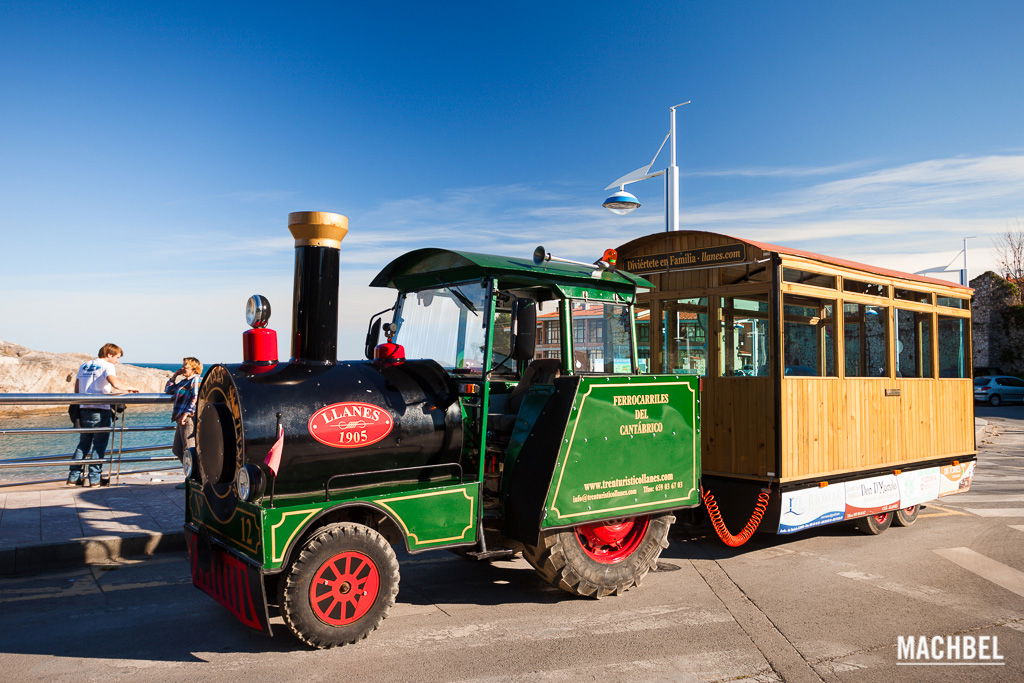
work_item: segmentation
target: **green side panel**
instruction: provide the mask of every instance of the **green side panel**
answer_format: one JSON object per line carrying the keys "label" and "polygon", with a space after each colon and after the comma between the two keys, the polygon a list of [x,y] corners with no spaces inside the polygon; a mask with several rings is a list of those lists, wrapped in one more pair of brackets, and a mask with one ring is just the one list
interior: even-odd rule
{"label": "green side panel", "polygon": [[364,503],[381,511],[394,519],[405,535],[407,548],[411,551],[462,544],[476,543],[477,537],[479,483],[470,483],[342,499],[300,505],[276,507],[264,511],[263,535],[266,540],[263,561],[265,568],[269,570],[280,568],[288,554],[289,547],[321,512],[341,505]]}
{"label": "green side panel", "polygon": [[217,517],[202,493],[202,486],[190,478],[187,483],[186,504],[186,521],[204,527],[232,547],[259,561],[263,556],[262,538],[260,534],[263,510],[259,506],[245,502],[239,502],[229,516],[223,519]]}
{"label": "green side panel", "polygon": [[541,526],[545,528],[579,524],[588,521],[698,505],[699,501],[700,441],[698,378],[675,376],[604,376],[582,378],[573,406],[548,490]]}

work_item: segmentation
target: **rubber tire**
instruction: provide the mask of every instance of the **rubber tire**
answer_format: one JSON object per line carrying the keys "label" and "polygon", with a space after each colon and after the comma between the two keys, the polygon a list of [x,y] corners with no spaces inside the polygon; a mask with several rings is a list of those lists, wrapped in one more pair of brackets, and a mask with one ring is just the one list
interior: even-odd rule
{"label": "rubber tire", "polygon": [[652,515],[646,534],[632,554],[615,564],[604,564],[596,561],[586,555],[577,539],[573,528],[541,532],[537,545],[525,545],[523,555],[546,582],[576,596],[600,598],[613,594],[617,595],[635,586],[639,586],[644,577],[654,568],[663,549],[668,547],[668,531],[675,518],[672,514]]}
{"label": "rubber tire", "polygon": [[901,527],[908,527],[916,522],[920,509],[920,505],[913,505],[913,513],[906,513],[906,509],[900,509],[894,512],[893,525]]}
{"label": "rubber tire", "polygon": [[894,516],[892,512],[886,513],[886,520],[880,524],[876,519],[876,515],[869,515],[865,517],[858,518],[854,523],[854,527],[862,533],[870,535],[876,535],[880,534],[891,526]]}
{"label": "rubber tire", "polygon": [[[395,602],[399,587],[399,567],[394,551],[381,534],[364,525],[346,522],[326,526],[309,539],[286,571],[279,584],[279,603],[284,622],[298,640],[310,647],[320,649],[352,644],[367,637],[369,633],[378,628]],[[309,594],[311,581],[323,564],[336,555],[346,551],[357,551],[370,557],[379,572],[379,590],[375,602],[366,614],[355,622],[342,626],[332,626],[320,620],[310,607]]]}
{"label": "rubber tire", "polygon": [[989,397],[988,401],[991,407],[997,407],[1002,404],[1002,400],[1000,394],[994,394]]}

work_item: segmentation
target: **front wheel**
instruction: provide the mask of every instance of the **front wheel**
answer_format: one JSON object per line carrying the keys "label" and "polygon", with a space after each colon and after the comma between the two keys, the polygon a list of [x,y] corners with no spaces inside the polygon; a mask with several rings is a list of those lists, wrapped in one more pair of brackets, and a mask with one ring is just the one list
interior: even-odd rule
{"label": "front wheel", "polygon": [[854,527],[861,532],[870,535],[876,535],[880,534],[891,526],[893,519],[893,512],[885,512],[877,514],[859,518],[854,522]]}
{"label": "front wheel", "polygon": [[381,624],[395,601],[399,584],[399,570],[395,553],[383,536],[368,527],[353,523],[340,523],[326,526],[307,541],[281,581],[280,607],[285,623],[301,642],[315,648],[327,648],[353,643],[364,638]]}
{"label": "front wheel", "polygon": [[523,556],[547,582],[574,595],[599,598],[612,594],[618,594],[638,584],[656,564],[662,550],[668,546],[668,531],[675,518],[669,513],[584,524],[569,528],[540,532],[537,545],[525,545]]}
{"label": "front wheel", "polygon": [[893,521],[894,526],[907,527],[913,524],[917,519],[920,509],[920,505],[913,505],[896,511]]}

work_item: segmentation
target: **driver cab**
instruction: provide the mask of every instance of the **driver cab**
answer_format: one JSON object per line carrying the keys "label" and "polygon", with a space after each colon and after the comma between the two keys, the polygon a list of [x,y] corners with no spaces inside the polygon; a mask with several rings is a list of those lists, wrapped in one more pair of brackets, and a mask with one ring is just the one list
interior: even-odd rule
{"label": "driver cab", "polygon": [[636,287],[650,285],[643,279],[624,272],[582,264],[557,263],[424,248],[407,254],[388,265],[372,282],[372,286],[389,286],[400,290],[394,307],[377,315],[392,314],[391,322],[381,327],[380,318],[371,323],[366,345],[367,357],[372,358],[382,328],[390,345],[403,347],[402,357],[432,359],[444,368],[461,405],[466,433],[465,448],[472,450],[484,476],[498,472],[510,443],[523,441],[558,385],[581,375],[622,375],[638,373],[633,310]]}

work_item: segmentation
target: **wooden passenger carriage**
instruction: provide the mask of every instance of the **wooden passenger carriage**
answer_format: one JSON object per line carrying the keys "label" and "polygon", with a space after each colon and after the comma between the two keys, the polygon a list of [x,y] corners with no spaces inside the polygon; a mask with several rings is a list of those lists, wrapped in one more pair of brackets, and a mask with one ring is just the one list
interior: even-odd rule
{"label": "wooden passenger carriage", "polygon": [[970,289],[953,283],[710,232],[682,231],[646,235],[619,247],[619,267],[649,279],[657,288],[638,297],[638,335],[641,356],[649,372],[702,375],[702,449],[705,486],[737,495],[769,486],[778,505],[784,491],[938,466],[961,489],[969,485],[975,453],[972,381],[970,375]]}

